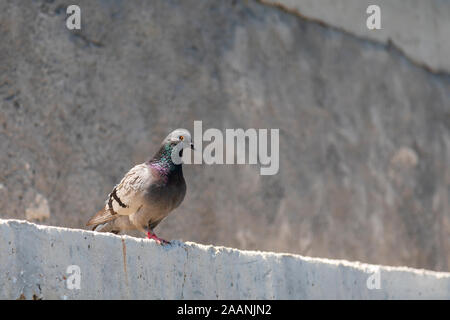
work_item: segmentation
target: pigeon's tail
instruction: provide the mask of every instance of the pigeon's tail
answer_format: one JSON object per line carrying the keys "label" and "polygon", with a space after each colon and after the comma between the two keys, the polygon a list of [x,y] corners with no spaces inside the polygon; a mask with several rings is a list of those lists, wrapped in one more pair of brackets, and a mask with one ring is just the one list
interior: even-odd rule
{"label": "pigeon's tail", "polygon": [[93,231],[102,232],[110,232],[116,234],[117,234],[121,231],[117,230],[115,230],[114,225],[114,223],[110,221],[102,224],[96,225],[92,228]]}
{"label": "pigeon's tail", "polygon": [[112,215],[110,211],[108,210],[103,209],[99,211],[87,222],[86,226],[93,226],[93,230],[95,230],[98,225],[105,224],[105,223],[115,219],[118,216],[116,215]]}

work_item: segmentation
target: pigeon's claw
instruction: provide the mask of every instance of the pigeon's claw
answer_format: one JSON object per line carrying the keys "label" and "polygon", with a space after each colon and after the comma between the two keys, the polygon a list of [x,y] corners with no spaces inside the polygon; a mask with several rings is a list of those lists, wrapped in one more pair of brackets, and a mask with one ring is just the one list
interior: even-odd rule
{"label": "pigeon's claw", "polygon": [[149,232],[147,232],[147,237],[148,239],[152,239],[156,241],[157,243],[161,245],[170,244],[170,242],[166,240],[160,238],[156,236],[156,234]]}

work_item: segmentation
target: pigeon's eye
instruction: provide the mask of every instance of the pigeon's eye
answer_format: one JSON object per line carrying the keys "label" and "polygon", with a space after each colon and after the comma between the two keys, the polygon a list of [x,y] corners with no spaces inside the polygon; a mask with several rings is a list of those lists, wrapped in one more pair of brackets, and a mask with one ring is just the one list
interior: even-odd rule
{"label": "pigeon's eye", "polygon": [[179,140],[182,141],[184,140],[184,136],[180,135],[182,136],[179,136]]}

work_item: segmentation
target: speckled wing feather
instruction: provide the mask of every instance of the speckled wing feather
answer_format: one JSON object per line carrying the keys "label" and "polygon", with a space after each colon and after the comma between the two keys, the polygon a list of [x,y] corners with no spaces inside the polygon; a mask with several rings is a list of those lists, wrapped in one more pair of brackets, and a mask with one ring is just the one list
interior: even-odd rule
{"label": "speckled wing feather", "polygon": [[153,180],[150,169],[147,164],[144,163],[134,166],[115,187],[109,195],[104,208],[101,210],[88,221],[87,226],[101,224],[113,220],[119,216],[124,215],[128,216],[136,212],[144,204],[145,198],[144,196],[145,192]]}

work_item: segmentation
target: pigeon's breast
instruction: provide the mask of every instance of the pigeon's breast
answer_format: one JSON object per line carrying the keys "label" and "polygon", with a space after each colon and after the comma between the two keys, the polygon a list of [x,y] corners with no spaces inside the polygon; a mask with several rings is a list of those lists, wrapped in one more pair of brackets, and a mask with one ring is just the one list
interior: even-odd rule
{"label": "pigeon's breast", "polygon": [[169,213],[180,205],[184,198],[186,193],[186,186],[184,178],[181,171],[181,174],[173,175],[166,178],[168,179],[156,179],[148,188],[144,196],[145,198],[145,204],[138,214],[140,216],[139,220],[146,223],[149,221],[159,221],[165,218]]}
{"label": "pigeon's breast", "polygon": [[185,181],[182,176],[176,183],[169,181],[168,183],[158,184],[152,184],[148,189],[146,196],[148,202],[154,207],[169,212],[179,206],[183,200],[185,196],[186,192],[186,186]]}

